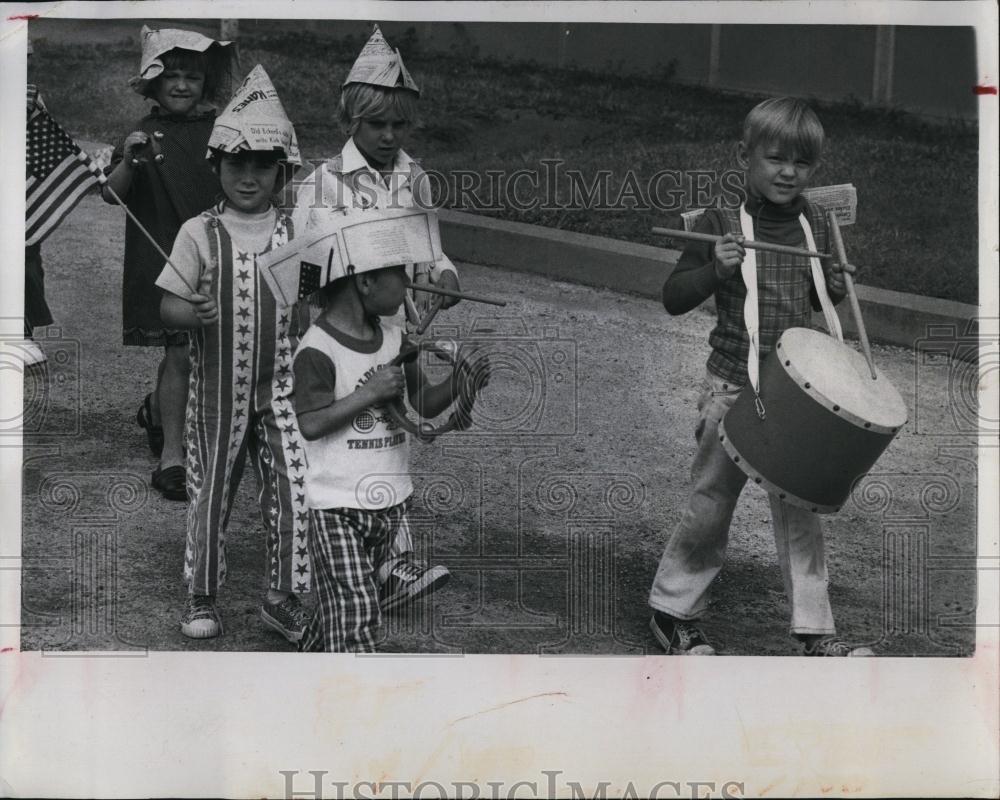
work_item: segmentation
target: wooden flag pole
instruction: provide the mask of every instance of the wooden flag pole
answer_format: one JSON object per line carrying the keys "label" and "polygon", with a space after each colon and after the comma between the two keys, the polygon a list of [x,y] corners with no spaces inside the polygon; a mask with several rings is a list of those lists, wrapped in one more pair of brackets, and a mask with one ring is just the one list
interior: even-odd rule
{"label": "wooden flag pole", "polygon": [[[831,258],[831,254],[811,251],[806,249],[771,243],[745,240],[741,244],[746,248],[805,257],[814,257],[824,259]],[[667,228],[653,227],[651,232],[673,238],[711,243],[715,243],[721,240],[723,236]]]}
{"label": "wooden flag pole", "polygon": [[80,149],[78,158],[86,163],[90,172],[94,175],[100,186],[108,191],[117,204],[121,206],[129,217],[146,237],[166,263],[174,272],[192,294],[200,294],[171,261],[167,255],[151,235],[109,184],[107,178],[100,169],[84,151]]}

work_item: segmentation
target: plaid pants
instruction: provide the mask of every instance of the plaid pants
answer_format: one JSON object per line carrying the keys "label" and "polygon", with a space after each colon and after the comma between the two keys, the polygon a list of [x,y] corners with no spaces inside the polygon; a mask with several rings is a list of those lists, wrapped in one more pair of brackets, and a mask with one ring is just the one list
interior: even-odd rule
{"label": "plaid pants", "polygon": [[377,576],[380,568],[389,558],[412,550],[405,502],[382,510],[367,510],[348,508],[310,509],[309,550],[312,566],[313,589],[317,598],[316,611],[299,645],[299,650],[305,652],[375,652],[375,633],[381,622]]}

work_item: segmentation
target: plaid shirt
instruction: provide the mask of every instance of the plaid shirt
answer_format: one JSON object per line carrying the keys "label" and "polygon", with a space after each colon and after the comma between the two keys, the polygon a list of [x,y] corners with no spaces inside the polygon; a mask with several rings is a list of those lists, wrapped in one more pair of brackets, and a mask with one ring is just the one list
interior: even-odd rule
{"label": "plaid shirt", "polygon": [[[756,254],[759,301],[759,321],[760,355],[762,359],[771,351],[782,332],[791,327],[809,327],[811,319],[811,311],[817,305],[808,258],[757,250]],[[744,320],[744,306],[747,290],[738,270],[733,276],[719,285],[715,292],[717,323],[709,338],[712,351],[707,364],[709,371],[735,386],[742,386],[748,380],[747,365],[749,353],[749,339]],[[805,212],[813,233],[817,249],[821,252],[827,252],[829,241],[829,227],[822,208],[806,202]],[[709,209],[705,215],[714,214],[718,216],[723,232],[741,233],[739,209]],[[797,246],[806,247],[803,234]]]}

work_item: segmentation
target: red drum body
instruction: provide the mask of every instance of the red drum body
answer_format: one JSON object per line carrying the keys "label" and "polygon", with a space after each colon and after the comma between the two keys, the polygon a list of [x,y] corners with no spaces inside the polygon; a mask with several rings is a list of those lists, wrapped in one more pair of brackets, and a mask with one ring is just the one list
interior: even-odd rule
{"label": "red drum body", "polygon": [[720,440],[731,459],[755,483],[789,503],[820,513],[837,512],[849,496],[853,483],[868,472],[907,420],[907,410],[899,393],[882,372],[876,368],[877,379],[872,379],[866,359],[852,348],[821,332],[803,328],[790,328],[782,334],[774,350],[762,361],[760,373],[760,395],[766,418],[759,416],[752,387],[746,386],[724,418],[719,430]]}

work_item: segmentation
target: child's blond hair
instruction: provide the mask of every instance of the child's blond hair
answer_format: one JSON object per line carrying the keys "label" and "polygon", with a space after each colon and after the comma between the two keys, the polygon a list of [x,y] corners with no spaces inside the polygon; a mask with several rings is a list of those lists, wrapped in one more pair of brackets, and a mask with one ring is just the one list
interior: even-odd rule
{"label": "child's blond hair", "polygon": [[384,87],[361,83],[352,83],[344,88],[340,97],[338,114],[339,120],[347,135],[351,136],[356,132],[361,121],[366,118],[376,117],[390,110],[411,124],[417,123],[417,105],[418,95],[413,91],[400,87]]}
{"label": "child's blond hair", "polygon": [[801,99],[789,97],[779,97],[765,100],[753,108],[746,117],[743,128],[743,144],[748,152],[759,144],[776,144],[789,152],[814,164],[820,160],[823,150],[825,135],[823,127],[814,111]]}

